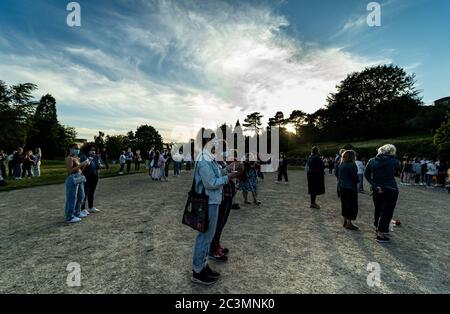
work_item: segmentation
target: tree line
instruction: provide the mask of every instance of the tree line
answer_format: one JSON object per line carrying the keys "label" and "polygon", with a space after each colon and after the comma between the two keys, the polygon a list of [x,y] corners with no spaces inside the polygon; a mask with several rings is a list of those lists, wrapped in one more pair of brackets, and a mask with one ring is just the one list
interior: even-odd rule
{"label": "tree line", "polygon": [[[329,95],[325,106],[313,113],[308,114],[299,109],[293,111],[286,117],[283,112],[277,112],[274,117],[269,118],[268,124],[265,128],[276,126],[280,128],[280,151],[288,151],[294,146],[309,143],[317,143],[329,141],[361,141],[380,138],[390,138],[414,134],[427,134],[434,135],[434,146],[436,153],[450,158],[450,106],[444,104],[424,105],[417,89],[414,75],[408,75],[404,69],[393,65],[381,65],[367,68],[360,72],[351,73],[337,85],[337,91]],[[21,146],[32,149],[39,147],[45,152],[46,158],[51,158],[64,156],[66,146],[75,140],[76,133],[74,128],[62,125],[58,122],[55,98],[48,94],[42,97],[37,103],[31,95],[37,89],[36,85],[29,83],[8,86],[0,80],[0,147],[9,151]],[[106,148],[111,158],[117,158],[123,149],[146,150],[153,146],[157,149],[163,149],[163,140],[158,131],[150,125],[142,125],[135,131],[130,131],[125,135],[107,135],[100,131],[93,141],[101,149]],[[261,121],[263,117],[259,112],[254,112],[246,116],[242,125],[245,129],[253,131],[257,136],[264,127]],[[294,126],[295,133],[286,132],[288,123]],[[235,125],[240,125],[239,119]]]}
{"label": "tree line", "polygon": [[40,148],[45,152],[46,158],[53,158],[57,156],[63,156],[68,144],[74,141],[76,136],[76,132],[74,128],[63,125],[57,120],[56,102],[55,98],[49,94],[42,96],[39,101],[35,101],[32,94],[37,88],[36,84],[27,83],[8,86],[0,79],[0,147],[6,151],[11,152],[19,147],[23,147],[30,149]]}
{"label": "tree line", "polygon": [[[277,112],[274,117],[269,118],[267,127],[276,126],[280,128],[280,151],[288,151],[292,145],[336,141],[361,141],[373,139],[390,138],[414,134],[425,134],[434,135],[435,152],[430,152],[450,158],[450,106],[442,104],[424,105],[415,86],[415,76],[407,74],[404,69],[393,65],[381,65],[367,68],[362,71],[349,74],[337,87],[337,92],[329,95],[326,106],[311,114],[307,114],[301,110],[294,110],[286,117],[283,112]],[[261,121],[263,116],[257,111],[248,115],[244,121],[243,126],[250,130],[258,132],[263,128]],[[295,134],[291,134],[285,129],[289,123],[295,127]]]}

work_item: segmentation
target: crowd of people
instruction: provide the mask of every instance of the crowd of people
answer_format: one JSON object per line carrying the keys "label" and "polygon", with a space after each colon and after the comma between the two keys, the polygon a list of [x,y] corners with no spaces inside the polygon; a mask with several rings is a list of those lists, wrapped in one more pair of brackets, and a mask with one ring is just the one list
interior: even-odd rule
{"label": "crowd of people", "polygon": [[335,158],[324,158],[320,156],[318,147],[314,147],[306,165],[308,186],[308,190],[311,197],[311,208],[320,209],[316,201],[317,196],[325,193],[324,177],[327,166],[330,173],[334,173],[337,178],[337,194],[341,202],[342,215],[344,219],[343,227],[354,232],[360,229],[352,223],[357,219],[358,209],[358,193],[364,193],[364,178],[370,185],[374,207],[374,227],[376,231],[376,241],[380,243],[390,242],[389,229],[398,198],[399,190],[397,185],[396,176],[400,176],[401,185],[422,185],[430,188],[434,186],[447,187],[450,194],[449,170],[446,161],[435,162],[426,158],[416,158],[412,159],[405,157],[400,161],[395,158],[396,150],[394,145],[388,144],[379,148],[377,156],[371,159],[366,163],[364,159],[358,157],[357,153],[352,150],[341,149]]}
{"label": "crowd of people", "polygon": [[41,173],[42,153],[40,148],[36,148],[33,154],[32,150],[23,151],[25,150],[21,146],[10,154],[8,154],[2,150],[0,150],[0,182],[5,186],[5,179],[10,178],[16,180],[21,180],[25,178],[30,179],[33,177],[39,177]]}
{"label": "crowd of people", "polygon": [[427,157],[418,158],[420,157],[411,158],[406,156],[401,159],[401,168],[400,179],[401,185],[410,186],[425,186],[428,188],[441,187],[443,188],[447,186],[447,181],[449,168],[448,163],[444,160],[439,160],[435,161]]}
{"label": "crowd of people", "polygon": [[[434,186],[447,186],[450,194],[450,185],[448,181],[448,164],[443,161],[433,161],[426,158],[403,158],[397,161],[395,146],[388,144],[378,148],[378,154],[367,162],[354,151],[342,149],[333,157],[322,157],[318,147],[313,148],[306,164],[308,191],[310,198],[310,208],[318,210],[322,207],[317,202],[318,196],[325,194],[325,176],[327,172],[335,175],[337,180],[336,191],[340,201],[344,228],[353,231],[360,230],[354,223],[358,215],[358,193],[365,193],[363,182],[367,180],[370,186],[374,208],[374,218],[375,240],[380,243],[390,242],[388,235],[399,193],[395,176],[400,176],[401,185],[422,185],[430,188]],[[240,209],[236,195],[241,191],[245,205],[253,204],[260,206],[258,198],[258,184],[265,179],[260,166],[264,164],[257,155],[247,154],[243,160],[228,157],[229,151],[221,153],[224,161],[217,161],[214,154],[219,145],[205,146],[216,138],[213,133],[210,138],[203,139],[201,152],[195,161],[184,157],[180,151],[172,152],[167,149],[159,150],[152,146],[148,152],[146,165],[149,177],[154,181],[163,182],[168,181],[169,173],[169,165],[173,162],[173,177],[179,177],[183,164],[188,172],[193,164],[193,187],[197,193],[205,193],[208,197],[208,210],[209,224],[206,232],[199,232],[195,241],[192,265],[192,282],[208,285],[216,283],[221,274],[209,268],[208,261],[227,262],[229,249],[222,245],[221,236],[232,209]],[[75,223],[99,211],[95,206],[95,194],[99,180],[99,169],[108,168],[108,157],[105,149],[100,152],[95,144],[84,145],[82,152],[77,144],[70,144],[67,149],[65,164],[67,170],[66,187],[65,220],[69,223]],[[9,176],[18,180],[25,177],[39,176],[42,156],[40,149],[25,152],[20,148],[8,156],[0,150],[0,176]],[[135,171],[139,171],[144,159],[140,150],[134,152],[130,149],[123,151],[119,158],[120,167],[119,174],[123,174],[125,168],[129,174],[133,162]],[[277,183],[284,181],[288,185],[287,158],[283,152],[279,158]]]}

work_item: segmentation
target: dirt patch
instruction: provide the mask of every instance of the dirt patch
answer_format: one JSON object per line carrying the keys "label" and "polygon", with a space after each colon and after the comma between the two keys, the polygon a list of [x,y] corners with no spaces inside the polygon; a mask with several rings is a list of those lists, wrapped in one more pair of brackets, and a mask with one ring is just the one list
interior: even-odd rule
{"label": "dirt patch", "polygon": [[[403,225],[392,232],[392,244],[382,245],[375,243],[372,222],[373,206],[369,195],[359,195],[360,212],[356,224],[361,228],[358,233],[343,230],[339,202],[336,196],[334,176],[326,176],[327,194],[318,198],[321,210],[309,209],[305,172],[301,171],[290,171],[290,185],[274,184],[275,174],[266,174],[266,181],[259,185],[262,207],[242,206],[241,210],[233,210],[223,234],[223,243],[230,249],[229,260],[226,264],[210,264],[223,274],[216,286],[205,288],[190,283],[192,250],[196,233],[180,223],[187,192],[190,186],[190,175],[186,173],[165,183],[155,183],[145,175],[137,175],[102,179],[98,187],[97,206],[102,212],[92,215],[79,224],[68,225],[63,222],[64,184],[0,193],[0,292],[5,293],[450,293],[450,233],[450,196],[440,189],[430,190],[418,187],[402,187],[395,216],[401,219]],[[366,283],[368,262],[378,262],[381,267],[381,287],[369,287]],[[71,261],[81,264],[81,287],[68,287],[66,283],[68,272],[66,268]]]}

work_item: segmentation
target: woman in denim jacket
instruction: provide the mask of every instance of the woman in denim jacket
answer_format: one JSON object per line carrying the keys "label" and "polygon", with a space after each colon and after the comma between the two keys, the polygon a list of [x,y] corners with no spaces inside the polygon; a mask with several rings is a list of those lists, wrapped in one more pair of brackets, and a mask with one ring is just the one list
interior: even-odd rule
{"label": "woman in denim jacket", "polygon": [[196,193],[202,193],[203,188],[208,198],[208,208],[209,224],[206,232],[203,233],[199,232],[195,241],[193,257],[193,275],[191,279],[193,282],[208,285],[216,283],[220,275],[209,267],[207,263],[207,259],[209,255],[210,245],[216,230],[218,214],[218,210],[223,198],[223,186],[228,183],[231,179],[238,177],[241,173],[231,173],[227,175],[228,168],[221,169],[214,156],[216,146],[214,142],[215,134],[210,132],[211,136],[204,138],[206,131],[202,129],[202,150],[197,159],[196,166],[194,171],[195,187]]}

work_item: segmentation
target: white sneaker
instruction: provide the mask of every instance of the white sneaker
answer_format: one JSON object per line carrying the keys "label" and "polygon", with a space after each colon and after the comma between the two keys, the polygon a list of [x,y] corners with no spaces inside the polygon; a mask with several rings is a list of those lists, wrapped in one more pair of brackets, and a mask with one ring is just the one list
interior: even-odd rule
{"label": "white sneaker", "polygon": [[81,222],[81,219],[77,217],[72,218],[69,222],[68,220],[68,223],[74,223]]}
{"label": "white sneaker", "polygon": [[285,185],[288,185],[290,183],[286,182],[285,181]]}
{"label": "white sneaker", "polygon": [[81,211],[79,215],[79,218],[86,218],[87,216],[88,215],[84,212],[86,211]]}
{"label": "white sneaker", "polygon": [[99,210],[94,207],[90,209],[89,208],[89,213],[96,213],[100,211],[101,210]]}
{"label": "white sneaker", "polygon": [[83,210],[82,212],[88,216],[90,213],[87,209]]}

